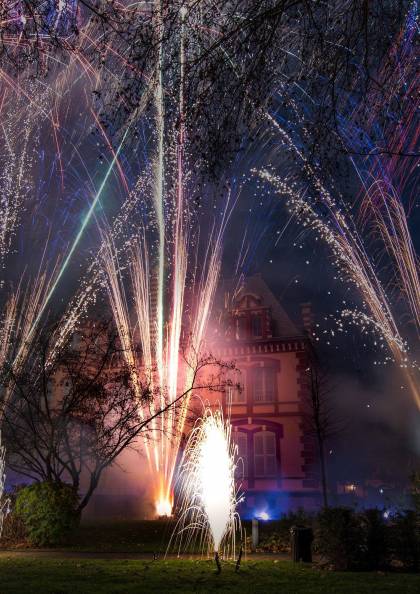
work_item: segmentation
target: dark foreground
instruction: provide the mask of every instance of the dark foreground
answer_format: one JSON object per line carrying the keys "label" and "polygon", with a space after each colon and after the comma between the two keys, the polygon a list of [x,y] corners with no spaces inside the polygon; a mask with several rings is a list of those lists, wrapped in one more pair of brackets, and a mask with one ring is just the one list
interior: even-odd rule
{"label": "dark foreground", "polygon": [[183,594],[204,592],[253,593],[311,594],[326,593],[342,594],[407,593],[417,594],[420,590],[420,579],[419,575],[370,573],[338,573],[320,571],[309,566],[297,566],[288,561],[270,560],[250,560],[243,562],[239,574],[235,573],[233,563],[224,563],[222,575],[216,575],[213,562],[200,560],[159,560],[83,559],[22,557],[4,552],[0,557],[0,594],[53,594],[148,593],[153,594],[178,592]]}

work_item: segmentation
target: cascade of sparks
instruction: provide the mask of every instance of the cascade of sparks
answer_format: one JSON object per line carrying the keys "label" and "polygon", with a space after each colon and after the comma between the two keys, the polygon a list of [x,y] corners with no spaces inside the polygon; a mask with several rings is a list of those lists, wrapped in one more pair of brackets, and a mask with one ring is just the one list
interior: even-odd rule
{"label": "cascade of sparks", "polygon": [[[162,356],[156,355],[159,344],[155,323],[156,294],[153,290],[154,277],[151,273],[155,255],[150,247],[144,229],[137,241],[131,241],[128,249],[129,259],[127,270],[128,283],[124,283],[122,256],[109,235],[104,236],[101,255],[105,285],[127,363],[133,374],[133,385],[138,381],[138,373],[147,373],[151,379],[152,389],[157,396],[149,405],[152,414],[176,399],[179,393],[189,391],[193,385],[193,369],[187,364],[201,349],[211,311],[220,272],[223,238],[233,205],[229,194],[223,215],[210,232],[198,279],[188,282],[189,295],[188,308],[184,297],[187,287],[187,271],[193,260],[191,256],[191,246],[184,237],[174,234],[181,243],[178,257],[168,261],[166,265],[171,271],[172,283],[168,283],[166,299],[171,305],[170,315],[166,322]],[[153,439],[143,442],[155,484],[153,488],[157,515],[166,515],[173,505],[173,482],[179,447],[187,416],[190,398],[187,396],[176,410],[172,409],[154,420],[151,427]],[[135,335],[141,347],[141,358],[135,348]],[[134,322],[131,313],[129,303],[134,305]],[[165,320],[165,310],[160,315]],[[139,406],[139,415],[143,411]]]}
{"label": "cascade of sparks", "polygon": [[419,270],[417,258],[408,226],[407,216],[401,203],[393,188],[385,185],[379,181],[372,184],[365,196],[363,207],[363,215],[373,221],[385,248],[394,262],[395,279],[407,301],[412,315],[412,321],[416,328],[418,337],[420,335],[420,289]]}
{"label": "cascade of sparks", "polygon": [[[414,156],[418,142],[418,129],[415,116],[417,105],[407,99],[404,109],[404,128],[392,122],[382,130],[381,115],[384,97],[375,91],[371,91],[369,117],[367,121],[358,117],[360,108],[351,92],[342,96],[341,103],[340,130],[350,150],[350,161],[361,183],[358,211],[332,197],[316,168],[310,164],[304,153],[301,142],[295,142],[289,132],[271,116],[266,116],[283,146],[292,152],[302,167],[303,177],[307,179],[308,186],[296,182],[291,175],[281,176],[265,169],[260,176],[274,186],[279,194],[285,197],[291,215],[305,227],[312,228],[331,249],[342,280],[352,282],[359,292],[367,311],[344,310],[341,317],[349,318],[364,330],[371,329],[385,340],[395,362],[399,366],[416,405],[420,410],[420,393],[418,385],[418,363],[413,359],[394,310],[393,297],[398,290],[395,301],[402,303],[411,314],[411,324],[420,334],[420,286],[418,261],[408,223],[408,213],[416,197],[410,197],[410,183],[415,176],[416,160],[398,158],[399,152]],[[398,64],[399,76],[395,86],[387,87],[386,104],[391,104],[394,96],[401,92],[409,99],[418,84],[414,38],[418,32],[417,19],[417,2],[413,2],[401,32],[396,38],[389,53]],[[378,128],[389,143],[390,155],[383,155],[374,138],[378,136]],[[378,79],[383,84],[390,75],[389,69],[392,61],[386,60],[378,73]],[[377,252],[382,269],[386,268],[391,281],[382,282],[374,256]],[[302,136],[305,137],[305,125],[294,105],[295,116],[302,128]],[[408,207],[403,207],[402,194],[406,196]],[[389,255],[388,267],[384,261],[384,253]]]}
{"label": "cascade of sparks", "polygon": [[[28,282],[25,289],[22,288],[26,280],[23,275],[16,290],[9,295],[0,318],[0,368],[4,371],[9,370],[13,375],[17,376],[24,365],[32,344],[34,324],[44,304],[59,265],[59,259],[51,271],[40,269],[32,282]],[[3,404],[11,394],[6,380],[3,396]]]}
{"label": "cascade of sparks", "polygon": [[[172,138],[172,145],[165,148],[163,140],[164,122],[162,69],[163,55],[160,48],[155,97],[156,111],[157,149],[153,167],[152,178],[147,185],[150,189],[157,239],[153,240],[143,224],[137,228],[124,253],[115,246],[110,238],[102,243],[108,246],[102,253],[105,285],[127,361],[134,375],[141,370],[149,375],[156,398],[149,404],[152,414],[176,400],[179,393],[189,392],[193,385],[193,371],[187,362],[199,354],[206,332],[220,272],[223,240],[227,224],[235,204],[229,191],[219,215],[204,238],[206,242],[204,254],[199,256],[200,242],[191,233],[191,215],[187,198],[189,174],[185,154],[186,132],[184,118],[183,82],[185,57],[185,35],[184,20],[187,12],[183,9],[180,14],[181,21],[179,57],[180,67],[180,80],[178,102],[179,126]],[[156,515],[169,515],[173,505],[173,485],[178,454],[190,400],[188,395],[177,408],[172,407],[152,421],[151,429],[152,440],[143,442],[152,475]],[[135,353],[135,333],[141,346],[141,358]],[[194,269],[194,256],[202,258],[198,274]],[[134,334],[129,302],[133,304],[136,329]],[[128,287],[125,286],[122,271],[125,266],[128,271]]]}
{"label": "cascade of sparks", "polygon": [[202,545],[203,552],[209,555],[223,551],[224,557],[235,555],[236,536],[241,529],[240,520],[236,508],[239,501],[235,481],[235,473],[237,466],[237,451],[232,441],[230,422],[226,422],[220,410],[213,411],[206,407],[203,417],[197,421],[189,437],[183,457],[179,479],[179,518],[172,539],[177,542],[180,550],[197,537]]}
{"label": "cascade of sparks", "polygon": [[[309,198],[306,189],[300,189],[298,185],[290,180],[284,180],[266,170],[260,172],[261,178],[269,182],[279,194],[286,197],[289,209],[303,225],[310,227],[327,243],[333,252],[335,264],[342,273],[343,280],[351,280],[357,288],[370,312],[370,316],[362,312],[353,312],[347,309],[342,312],[344,317],[350,316],[361,325],[370,325],[383,336],[396,362],[401,369],[416,404],[420,410],[420,394],[415,375],[418,370],[417,364],[409,361],[406,342],[402,338],[386,293],[378,277],[355,225],[346,214],[339,209],[331,195],[317,176],[316,172],[299,149],[293,143],[291,137],[271,118],[272,123],[286,145],[293,150],[300,160],[303,169],[312,181],[316,190],[317,196],[316,200]],[[318,211],[318,205],[322,205],[322,217]]]}

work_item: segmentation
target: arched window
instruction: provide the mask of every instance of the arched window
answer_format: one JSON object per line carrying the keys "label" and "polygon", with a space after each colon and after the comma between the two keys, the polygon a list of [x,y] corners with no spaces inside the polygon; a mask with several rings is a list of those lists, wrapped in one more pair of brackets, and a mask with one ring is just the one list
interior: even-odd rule
{"label": "arched window", "polygon": [[234,443],[235,443],[238,449],[237,454],[238,464],[236,472],[237,479],[247,478],[249,470],[248,469],[248,433],[241,431],[235,431],[233,434]]}
{"label": "arched window", "polygon": [[255,477],[272,477],[276,476],[277,469],[276,448],[276,435],[274,432],[266,431],[262,431],[254,434],[254,461]]}

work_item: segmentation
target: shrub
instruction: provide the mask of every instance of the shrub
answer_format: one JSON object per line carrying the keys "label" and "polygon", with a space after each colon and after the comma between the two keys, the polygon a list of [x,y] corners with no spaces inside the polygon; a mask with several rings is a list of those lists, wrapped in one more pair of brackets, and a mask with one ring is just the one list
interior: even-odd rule
{"label": "shrub", "polygon": [[290,512],[279,519],[267,523],[263,522],[260,523],[260,541],[258,549],[259,551],[275,553],[281,553],[290,552],[291,548],[291,539],[290,530],[292,526],[301,525],[312,527],[313,521],[313,517],[303,510],[299,510],[295,512]]}
{"label": "shrub", "polygon": [[17,494],[15,507],[16,515],[21,518],[24,524],[30,544],[36,546],[52,546],[66,543],[73,529],[79,524],[79,516],[77,512],[78,497],[74,490],[68,485],[63,483],[41,482],[24,487]]}
{"label": "shrub", "polygon": [[275,531],[261,538],[257,549],[259,553],[260,552],[281,553],[290,552],[290,532],[281,532]]}
{"label": "shrub", "polygon": [[389,538],[391,558],[393,565],[409,571],[420,571],[420,529],[418,516],[415,511],[407,510],[409,511],[399,512],[392,517],[389,529]]}
{"label": "shrub", "polygon": [[361,523],[364,534],[364,543],[365,553],[363,557],[363,569],[376,570],[384,569],[389,565],[388,529],[382,511],[378,509],[369,509],[360,514]]}
{"label": "shrub", "polygon": [[3,546],[9,546],[20,545],[26,541],[26,530],[22,519],[15,513],[15,505],[18,492],[23,487],[15,487],[12,492],[5,494],[0,499],[0,508],[4,505],[5,510],[6,512],[3,519],[3,528],[0,537],[0,544]]}
{"label": "shrub", "polygon": [[411,493],[412,501],[416,512],[420,517],[420,472],[418,471],[412,474],[411,479]]}
{"label": "shrub", "polygon": [[364,530],[359,516],[352,509],[343,507],[325,508],[318,514],[315,535],[315,547],[322,558],[333,570],[341,570],[360,569],[363,565],[363,557],[366,550]]}

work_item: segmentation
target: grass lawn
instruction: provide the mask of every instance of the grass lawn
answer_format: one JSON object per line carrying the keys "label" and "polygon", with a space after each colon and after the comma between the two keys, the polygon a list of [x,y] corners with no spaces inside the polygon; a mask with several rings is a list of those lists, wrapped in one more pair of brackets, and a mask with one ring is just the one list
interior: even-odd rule
{"label": "grass lawn", "polygon": [[165,553],[175,526],[174,522],[170,520],[139,521],[134,521],[82,523],[67,548],[73,550],[103,552],[111,551],[116,552],[151,553]]}
{"label": "grass lawn", "polygon": [[0,558],[0,594],[56,594],[145,593],[154,594],[216,592],[258,593],[305,594],[331,593],[338,594],[374,594],[378,593],[417,594],[420,590],[420,579],[419,575],[366,573],[338,573],[322,572],[309,567],[297,566],[285,561],[248,561],[243,563],[239,573],[235,574],[233,564],[224,563],[222,575],[216,575],[212,561],[179,560],[157,561],[52,559],[4,557]]}

